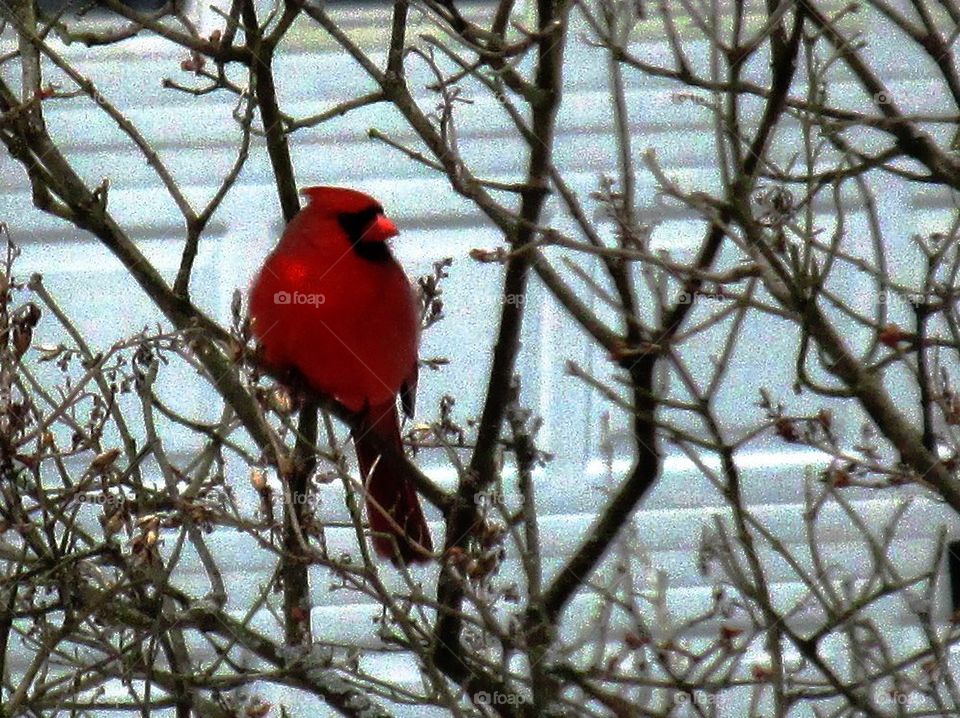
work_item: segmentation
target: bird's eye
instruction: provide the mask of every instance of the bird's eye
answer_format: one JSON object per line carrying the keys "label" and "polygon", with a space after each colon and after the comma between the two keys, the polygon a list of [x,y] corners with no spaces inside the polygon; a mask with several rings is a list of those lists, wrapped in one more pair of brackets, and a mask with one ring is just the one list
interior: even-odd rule
{"label": "bird's eye", "polygon": [[346,213],[341,213],[338,217],[339,222],[352,244],[356,244],[364,239],[364,234],[368,231],[382,211],[378,211],[376,207],[358,212]]}

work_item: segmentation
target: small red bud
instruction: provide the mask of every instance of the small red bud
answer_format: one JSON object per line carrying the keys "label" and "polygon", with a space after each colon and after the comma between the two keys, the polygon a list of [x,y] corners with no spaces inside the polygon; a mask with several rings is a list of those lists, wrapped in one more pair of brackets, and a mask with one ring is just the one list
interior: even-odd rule
{"label": "small red bud", "polygon": [[889,348],[896,348],[900,343],[908,340],[910,335],[902,330],[898,325],[891,323],[882,328],[878,336],[879,341]]}
{"label": "small red bud", "polygon": [[725,625],[720,627],[720,633],[721,639],[725,642],[729,642],[744,632],[743,629]]}
{"label": "small red bud", "polygon": [[795,424],[791,419],[783,417],[777,419],[775,425],[777,434],[785,440],[789,442],[794,442],[798,441],[800,437]]}

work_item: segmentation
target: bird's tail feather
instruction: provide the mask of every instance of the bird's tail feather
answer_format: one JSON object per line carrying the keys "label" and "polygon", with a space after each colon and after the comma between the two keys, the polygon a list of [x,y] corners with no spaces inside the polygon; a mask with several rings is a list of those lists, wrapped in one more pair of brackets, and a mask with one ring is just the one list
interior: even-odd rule
{"label": "bird's tail feather", "polygon": [[366,486],[366,502],[368,519],[373,535],[372,542],[377,553],[388,558],[395,564],[402,563],[407,564],[428,561],[433,549],[430,533],[414,486],[404,473],[404,466],[393,458],[380,453],[374,437],[395,447],[398,453],[402,451],[398,414],[395,402],[389,404],[369,408],[363,425],[353,432],[353,436],[360,470]]}

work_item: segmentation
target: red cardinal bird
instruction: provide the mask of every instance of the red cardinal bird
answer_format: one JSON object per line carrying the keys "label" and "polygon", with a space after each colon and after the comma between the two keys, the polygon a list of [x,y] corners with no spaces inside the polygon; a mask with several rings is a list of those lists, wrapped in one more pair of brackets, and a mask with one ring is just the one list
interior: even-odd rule
{"label": "red cardinal bird", "polygon": [[394,561],[407,563],[427,560],[432,549],[431,537],[415,490],[396,460],[380,454],[371,438],[375,435],[402,451],[396,399],[400,393],[405,413],[412,415],[416,381],[419,334],[418,300],[408,279],[385,242],[399,232],[376,200],[356,190],[331,187],[315,187],[304,190],[310,203],[289,222],[275,251],[269,256],[250,290],[250,311],[253,333],[258,339],[266,366],[282,380],[294,373],[302,376],[313,390],[331,396],[364,418],[353,434],[358,461],[367,489],[367,512],[376,552]]}

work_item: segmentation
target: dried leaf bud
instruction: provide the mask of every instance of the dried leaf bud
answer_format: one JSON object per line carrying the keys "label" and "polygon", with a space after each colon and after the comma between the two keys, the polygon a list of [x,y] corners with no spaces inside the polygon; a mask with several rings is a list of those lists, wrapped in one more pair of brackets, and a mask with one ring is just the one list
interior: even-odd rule
{"label": "dried leaf bud", "polygon": [[283,479],[287,479],[292,476],[293,476],[296,469],[294,461],[286,454],[282,454],[277,460],[276,464],[279,476]]}
{"label": "dried leaf bud", "polygon": [[145,530],[151,529],[156,529],[160,524],[160,517],[155,514],[149,514],[139,518],[137,522],[138,526]]}
{"label": "dried leaf bud", "polygon": [[878,336],[879,341],[890,348],[896,348],[900,342],[907,341],[910,335],[902,330],[898,325],[891,323],[882,328]]}
{"label": "dried leaf bud", "polygon": [[289,391],[282,387],[277,387],[271,394],[271,405],[278,414],[287,415],[292,411],[293,405],[293,401]]}
{"label": "dried leaf bud", "polygon": [[15,355],[17,359],[22,358],[30,346],[32,339],[32,329],[29,327],[18,325],[13,329],[13,346]]}
{"label": "dried leaf bud", "polygon": [[254,489],[259,492],[263,492],[267,487],[267,480],[265,472],[262,469],[256,468],[251,471],[250,482]]}
{"label": "dried leaf bud", "polygon": [[466,556],[465,552],[461,547],[454,546],[446,551],[446,556],[448,563],[455,566],[462,565]]}
{"label": "dried leaf bud", "polygon": [[789,442],[795,442],[799,440],[800,436],[794,421],[785,417],[777,418],[775,425],[777,434],[779,435],[785,440]]}
{"label": "dried leaf bud", "polygon": [[117,448],[111,448],[97,455],[90,464],[90,471],[96,473],[101,473],[111,467],[116,460],[121,455],[121,450]]}
{"label": "dried leaf bud", "polygon": [[492,547],[501,544],[506,533],[506,529],[503,525],[493,522],[485,522],[481,528],[479,537],[482,545],[486,548]]}
{"label": "dried leaf bud", "polygon": [[181,64],[181,69],[199,74],[203,69],[206,63],[205,57],[198,52],[194,51],[189,58],[182,61]]}
{"label": "dried leaf bud", "polygon": [[272,704],[267,702],[262,702],[258,699],[256,702],[248,706],[245,710],[245,715],[249,718],[264,718],[270,711],[272,707]]}
{"label": "dried leaf bud", "polygon": [[107,517],[104,523],[104,528],[108,536],[112,535],[118,532],[123,528],[124,522],[122,514],[118,511]]}
{"label": "dried leaf bud", "polygon": [[469,256],[476,261],[483,263],[501,263],[505,261],[506,255],[505,251],[501,248],[490,250],[475,248],[469,251]]}
{"label": "dried leaf bud", "polygon": [[720,627],[720,636],[723,641],[728,643],[738,636],[744,633],[744,629],[732,626],[724,625]]}
{"label": "dried leaf bud", "polygon": [[832,427],[833,421],[833,416],[830,410],[823,408],[817,412],[817,419],[824,429],[828,430]]}
{"label": "dried leaf bud", "polygon": [[769,655],[765,653],[757,658],[751,663],[751,673],[754,679],[758,681],[764,681],[769,680],[773,672],[773,666]]}
{"label": "dried leaf bud", "polygon": [[232,296],[231,305],[231,315],[235,323],[239,323],[242,307],[242,294],[239,290],[235,290]]}
{"label": "dried leaf bud", "polygon": [[39,307],[35,304],[31,302],[25,305],[21,311],[18,321],[24,325],[33,328],[39,323],[42,313]]}
{"label": "dried leaf bud", "polygon": [[228,354],[232,362],[235,363],[239,362],[243,358],[245,351],[244,347],[235,337],[230,337],[228,341]]}

